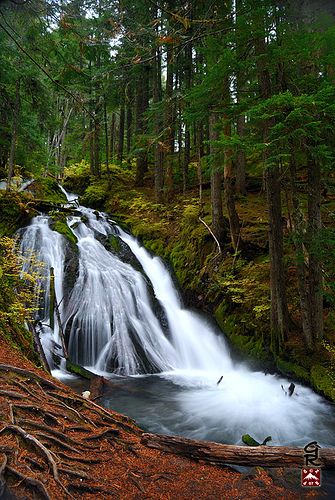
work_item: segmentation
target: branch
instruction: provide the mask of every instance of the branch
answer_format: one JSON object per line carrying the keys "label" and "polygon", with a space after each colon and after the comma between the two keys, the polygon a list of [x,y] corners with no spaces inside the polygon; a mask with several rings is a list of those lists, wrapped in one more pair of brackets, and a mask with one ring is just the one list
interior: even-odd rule
{"label": "branch", "polygon": [[210,233],[214,239],[218,247],[219,254],[222,254],[222,250],[219,242],[217,238],[211,229],[206,223],[204,220],[199,217],[199,221],[205,226]]}
{"label": "branch", "polygon": [[[50,81],[61,89],[67,94],[82,107],[91,118],[95,121],[96,119],[94,115],[89,111],[80,99],[79,99],[62,85],[58,82],[52,78],[52,77],[27,51],[12,35],[2,23],[0,23],[0,28],[2,28],[4,32],[8,35],[15,44],[32,62],[36,66],[45,74]],[[7,24],[8,24],[4,15],[2,11],[0,11],[1,15]]]}

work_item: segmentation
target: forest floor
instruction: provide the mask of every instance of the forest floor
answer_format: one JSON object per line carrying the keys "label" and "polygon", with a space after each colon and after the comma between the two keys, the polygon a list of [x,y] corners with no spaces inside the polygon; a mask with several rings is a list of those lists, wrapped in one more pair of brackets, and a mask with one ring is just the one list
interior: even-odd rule
{"label": "forest floor", "polygon": [[141,443],[141,431],[132,420],[82,398],[58,381],[39,369],[3,339],[1,339],[0,360],[0,499],[34,499],[38,498],[55,499],[71,498],[162,499],[290,499],[317,497],[319,493],[311,490],[303,491],[286,484],[280,469],[276,470],[274,480],[264,469],[256,468],[246,473],[240,473],[228,467],[218,467],[150,449]]}

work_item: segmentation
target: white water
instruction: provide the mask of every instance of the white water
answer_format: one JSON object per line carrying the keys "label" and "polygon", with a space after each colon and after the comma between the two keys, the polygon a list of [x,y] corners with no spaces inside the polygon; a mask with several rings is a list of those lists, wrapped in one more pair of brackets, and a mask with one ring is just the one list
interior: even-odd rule
{"label": "white water", "polygon": [[[174,412],[174,424],[165,428],[165,432],[181,432],[192,437],[239,442],[243,433],[249,433],[259,441],[271,434],[274,444],[290,444],[303,445],[314,439],[323,445],[334,445],[334,411],[321,398],[309,389],[299,385],[291,398],[285,396],[280,384],[287,388],[289,381],[275,376],[253,371],[233,363],[224,341],[201,316],[183,307],[168,270],[159,258],[151,256],[133,237],[118,229],[102,214],[97,217],[92,210],[79,207],[85,222],[79,217],[70,217],[68,223],[78,240],[79,273],[67,303],[62,304],[61,312],[63,327],[67,334],[69,351],[73,360],[96,371],[109,371],[126,376],[160,371],[162,392],[171,381],[177,389],[173,394],[173,401],[166,412]],[[21,252],[25,253],[32,247],[46,264],[44,288],[44,322],[48,322],[48,273],[51,266],[55,268],[55,283],[58,302],[63,295],[65,239],[48,227],[47,217],[41,216],[34,219],[23,235]],[[155,314],[152,298],[143,274],[107,250],[97,238],[107,238],[118,231],[121,238],[129,247],[140,263],[165,313],[168,325],[168,336]],[[153,415],[160,389],[150,403]],[[216,382],[222,376],[222,381],[218,386]],[[59,342],[56,330],[55,342]],[[155,375],[155,387],[159,386]]]}
{"label": "white water", "polygon": [[31,225],[21,231],[22,237],[20,247],[21,254],[25,256],[23,268],[24,272],[34,270],[40,277],[37,282],[36,289],[36,296],[40,305],[39,311],[36,316],[42,326],[43,334],[41,334],[42,345],[47,356],[49,363],[53,363],[51,359],[55,343],[60,344],[58,324],[55,318],[53,331],[49,328],[50,322],[50,271],[52,267],[54,271],[54,280],[55,292],[59,305],[60,315],[63,311],[63,305],[61,301],[63,294],[65,251],[64,248],[64,239],[58,232],[52,231],[49,227],[49,217],[41,215],[32,219]]}

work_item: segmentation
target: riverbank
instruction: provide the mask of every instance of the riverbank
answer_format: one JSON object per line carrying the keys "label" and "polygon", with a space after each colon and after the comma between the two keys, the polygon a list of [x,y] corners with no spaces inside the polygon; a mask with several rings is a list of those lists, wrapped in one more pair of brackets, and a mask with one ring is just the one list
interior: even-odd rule
{"label": "riverbank", "polygon": [[[246,475],[237,472],[228,467],[218,467],[150,449],[141,443],[141,430],[128,418],[109,410],[104,409],[82,398],[30,362],[7,342],[0,331],[1,346],[0,353],[0,368],[1,388],[0,397],[2,428],[0,435],[2,492],[6,498],[47,498],[53,500],[57,498],[78,498],[87,499],[100,498],[133,499],[137,498],[170,499],[264,498],[297,499],[298,484],[295,492],[286,484],[278,485],[282,472],[277,471],[275,480],[261,468],[254,469]],[[304,497],[314,496],[312,491],[307,491]]]}
{"label": "riverbank", "polygon": [[[68,170],[64,185],[69,189],[80,194],[82,203],[107,212],[119,223],[130,229],[143,243],[146,247],[169,263],[174,272],[187,305],[198,308],[215,317],[217,322],[226,335],[237,358],[246,359],[253,365],[268,370],[276,370],[299,381],[308,384],[331,400],[335,401],[334,368],[335,354],[329,350],[334,341],[333,312],[326,308],[325,325],[326,346],[320,343],[313,353],[306,354],[296,307],[297,301],[295,293],[296,271],[293,266],[289,267],[287,281],[292,322],[290,334],[281,352],[273,352],[269,330],[269,261],[267,243],[267,214],[264,208],[264,195],[260,192],[261,186],[257,179],[249,179],[249,191],[247,196],[238,198],[237,207],[241,221],[243,246],[240,251],[233,253],[228,240],[220,255],[213,238],[205,224],[211,225],[209,189],[204,186],[201,206],[197,187],[185,194],[177,193],[169,204],[157,204],[151,187],[135,188],[133,174],[129,169],[112,166],[109,181],[106,175],[99,179],[90,178],[87,164],[83,163]],[[38,180],[29,187],[29,192],[19,193],[0,192],[0,203],[3,216],[0,228],[1,235],[10,235],[37,213],[36,208],[43,206],[45,210],[52,210],[65,199],[54,180],[48,178]],[[55,229],[67,237],[69,232],[62,218],[55,215]],[[327,212],[332,208],[327,204]]]}
{"label": "riverbank", "polygon": [[[170,264],[176,276],[187,306],[199,308],[214,316],[220,327],[225,333],[236,355],[247,360],[254,366],[269,370],[276,370],[299,381],[309,384],[318,392],[335,402],[334,367],[334,356],[329,350],[328,344],[332,345],[334,341],[333,314],[329,307],[325,308],[325,344],[316,345],[313,353],[306,353],[300,322],[296,292],[296,268],[288,265],[287,283],[291,323],[291,331],[280,352],[271,344],[270,323],[269,259],[267,240],[267,217],[265,195],[262,191],[261,179],[249,178],[247,196],[237,198],[237,208],[241,222],[241,245],[237,253],[233,251],[228,240],[220,254],[215,242],[206,225],[210,228],[211,223],[209,186],[203,186],[201,204],[197,187],[188,190],[186,194],[176,193],[167,205],[155,203],[153,190],[149,185],[141,188],[134,188],[134,179],[129,169],[112,166],[110,180],[103,176],[98,180],[90,180],[87,167],[84,163],[68,171],[64,186],[80,193],[82,203],[108,212],[118,223],[123,224],[149,249]],[[327,200],[324,211],[326,216],[332,208]],[[294,260],[292,255],[288,254],[287,261]],[[286,238],[291,237],[286,229]]]}

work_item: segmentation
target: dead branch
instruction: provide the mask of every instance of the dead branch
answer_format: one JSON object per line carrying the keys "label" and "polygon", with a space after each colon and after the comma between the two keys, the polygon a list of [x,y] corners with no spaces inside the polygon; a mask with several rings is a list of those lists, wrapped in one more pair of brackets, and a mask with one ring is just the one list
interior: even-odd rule
{"label": "dead branch", "polygon": [[219,242],[217,238],[211,229],[203,219],[199,217],[199,221],[205,226],[215,241],[218,247],[218,253],[221,254],[222,254],[222,250]]}

